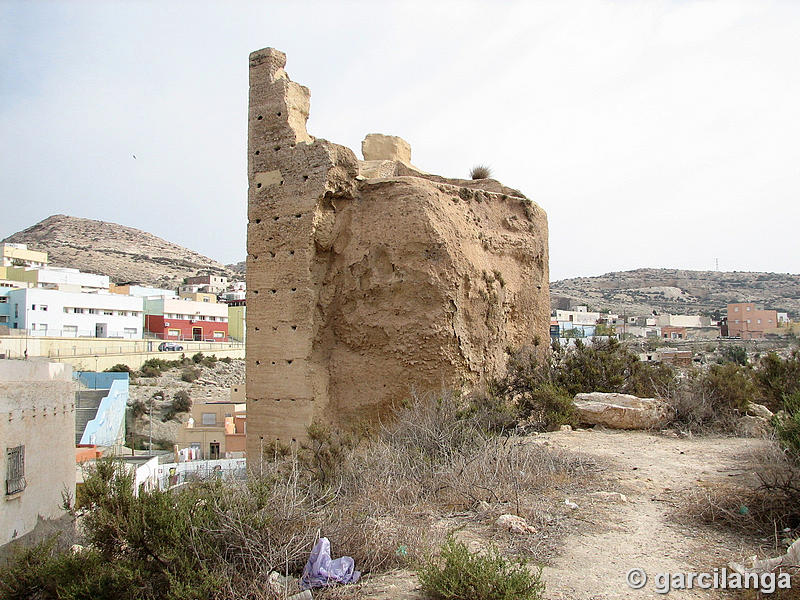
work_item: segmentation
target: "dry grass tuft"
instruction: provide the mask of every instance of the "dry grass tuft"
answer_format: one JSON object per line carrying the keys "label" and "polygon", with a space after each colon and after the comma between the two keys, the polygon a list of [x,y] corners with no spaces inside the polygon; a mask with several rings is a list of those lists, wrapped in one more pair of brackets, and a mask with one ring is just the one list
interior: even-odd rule
{"label": "dry grass tuft", "polygon": [[470,171],[470,176],[472,180],[487,179],[492,176],[492,172],[490,167],[484,164],[479,164],[472,167]]}

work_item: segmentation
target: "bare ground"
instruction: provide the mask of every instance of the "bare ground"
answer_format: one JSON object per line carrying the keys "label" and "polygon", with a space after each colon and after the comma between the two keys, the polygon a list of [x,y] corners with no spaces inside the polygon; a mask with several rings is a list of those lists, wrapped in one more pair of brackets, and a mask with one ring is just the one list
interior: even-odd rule
{"label": "bare ground", "polygon": [[[561,521],[564,531],[555,555],[546,559],[543,574],[547,587],[545,599],[598,600],[645,597],[665,597],[654,592],[653,576],[660,572],[709,571],[754,554],[765,555],[757,540],[745,538],[730,531],[697,525],[679,525],[673,517],[687,492],[752,477],[752,469],[748,469],[749,457],[764,441],[726,437],[701,437],[687,438],[642,432],[581,430],[572,432],[558,432],[537,436],[531,442],[575,452],[596,463],[600,473],[582,492],[570,498],[579,505],[570,518]],[[396,571],[376,576],[368,576],[358,589],[340,590],[325,597],[414,600],[423,598],[416,578],[411,571]],[[632,590],[626,583],[626,573],[635,566],[644,569],[651,577],[643,590]],[[628,502],[620,503],[594,498],[589,493],[598,489],[626,494]],[[716,596],[706,591],[673,591],[668,596],[674,598],[707,598]],[[498,543],[490,532],[482,542]]]}

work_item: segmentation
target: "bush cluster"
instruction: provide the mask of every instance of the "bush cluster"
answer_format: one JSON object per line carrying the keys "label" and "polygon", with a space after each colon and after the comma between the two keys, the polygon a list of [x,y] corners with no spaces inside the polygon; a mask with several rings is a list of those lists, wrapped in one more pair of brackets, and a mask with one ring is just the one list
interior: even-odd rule
{"label": "bush cluster", "polygon": [[[87,549],[80,554],[64,554],[45,544],[17,557],[6,570],[0,569],[0,596],[32,600],[102,598],[172,600],[239,598],[273,600],[267,581],[271,570],[299,574],[319,533],[333,539],[337,554],[352,556],[362,571],[398,566],[414,567],[444,535],[431,525],[454,509],[472,507],[481,502],[530,503],[585,472],[582,463],[546,447],[510,443],[502,437],[492,435],[474,421],[467,398],[451,392],[420,397],[414,396],[397,409],[397,420],[368,435],[363,431],[341,432],[315,424],[308,430],[308,441],[287,447],[271,444],[249,461],[253,474],[246,482],[214,481],[198,482],[168,491],[133,490],[133,476],[112,459],[101,459],[85,477],[81,492],[83,544]],[[433,588],[456,568],[468,567],[470,578],[452,588],[453,598],[535,598],[539,578],[525,579],[517,561],[507,561],[494,551],[489,557],[463,556],[461,547],[450,543],[426,570]],[[437,580],[434,562],[443,573]]]}
{"label": "bush cluster", "polygon": [[510,352],[505,377],[491,382],[477,403],[492,407],[492,414],[511,415],[514,421],[522,420],[534,430],[551,430],[563,425],[576,425],[576,419],[572,399],[576,393],[597,391],[625,393],[650,397],[666,397],[675,383],[675,372],[667,365],[644,363],[624,345],[612,338],[608,340],[596,339],[590,344],[576,339],[574,346],[566,349],[555,343],[546,358],[534,347]]}
{"label": "bush cluster", "polygon": [[536,600],[542,597],[545,585],[541,580],[541,568],[533,572],[528,570],[525,559],[510,560],[501,555],[495,547],[490,547],[485,554],[472,553],[465,544],[450,537],[442,547],[438,557],[429,557],[421,566],[418,571],[422,589],[432,598],[439,600]]}

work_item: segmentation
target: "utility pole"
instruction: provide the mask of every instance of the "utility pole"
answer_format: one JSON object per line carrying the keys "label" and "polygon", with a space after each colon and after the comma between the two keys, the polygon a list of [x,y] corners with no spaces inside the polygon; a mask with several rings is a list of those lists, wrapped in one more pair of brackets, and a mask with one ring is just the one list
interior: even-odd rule
{"label": "utility pole", "polygon": [[149,422],[149,437],[148,452],[148,456],[152,456],[152,412],[154,404],[155,396],[150,397],[149,408],[148,412]]}

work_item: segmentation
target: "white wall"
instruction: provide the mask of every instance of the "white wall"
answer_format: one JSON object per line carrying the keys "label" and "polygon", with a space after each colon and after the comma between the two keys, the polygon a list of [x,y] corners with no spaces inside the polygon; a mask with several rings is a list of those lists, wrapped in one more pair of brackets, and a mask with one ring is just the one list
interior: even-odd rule
{"label": "white wall", "polygon": [[48,267],[50,268],[38,269],[38,283],[40,287],[46,287],[50,286],[54,287],[62,285],[75,286],[79,286],[82,291],[87,291],[108,290],[109,286],[109,277],[107,276],[81,272],[76,269]]}
{"label": "white wall", "polygon": [[706,327],[710,326],[711,322],[710,318],[697,315],[659,315],[657,318],[657,325],[660,327],[670,326],[677,327],[687,327],[691,328],[698,327]]}
{"label": "white wall", "polygon": [[[19,329],[28,329],[31,336],[90,337],[103,337],[142,338],[143,322],[143,298],[107,293],[79,293],[37,288],[12,290],[8,292],[9,302],[9,326],[16,322]],[[97,335],[97,324],[105,324],[105,331]],[[76,308],[84,312],[75,313]]]}
{"label": "white wall", "polygon": [[[0,446],[3,452],[0,461],[0,546],[33,530],[39,518],[56,519],[63,516],[61,491],[66,489],[75,497],[75,422],[74,393],[76,385],[72,378],[72,370],[69,365],[35,361],[0,360],[0,429]],[[25,445],[25,490],[12,496],[6,495],[7,459],[5,449]]]}
{"label": "white wall", "polygon": [[571,322],[577,325],[595,325],[600,318],[600,313],[596,312],[574,311],[556,310],[556,320],[560,322]]}
{"label": "white wall", "polygon": [[218,303],[200,302],[188,300],[176,299],[164,299],[163,304],[163,312],[165,318],[184,319],[191,319],[208,320],[204,317],[214,316],[216,321],[222,320],[227,321],[228,313],[228,309],[226,304]]}

